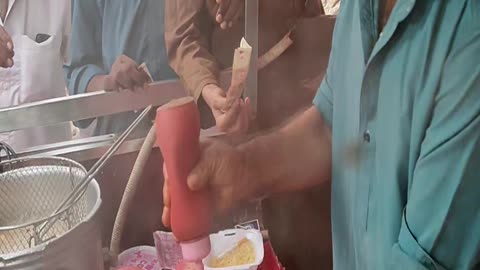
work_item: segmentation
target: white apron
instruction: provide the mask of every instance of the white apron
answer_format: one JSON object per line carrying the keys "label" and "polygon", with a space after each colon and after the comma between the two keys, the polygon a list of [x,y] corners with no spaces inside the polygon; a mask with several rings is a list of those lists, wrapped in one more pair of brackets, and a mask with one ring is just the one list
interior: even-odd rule
{"label": "white apron", "polygon": [[[52,35],[48,40],[39,44],[25,35],[12,37],[15,49],[14,66],[9,69],[4,69],[0,68],[0,107],[4,108],[36,101],[65,96],[65,90],[64,75],[62,67],[63,61],[60,51],[61,42],[61,38]],[[60,124],[60,125],[45,127],[39,127],[16,131],[0,134],[0,141],[4,141],[8,143],[17,151],[22,150],[28,147],[69,140],[72,138],[70,123]]]}
{"label": "white apron", "polygon": [[[70,0],[10,0],[5,23],[0,22],[11,36],[14,44],[14,67],[7,69],[0,68],[0,108],[9,107],[47,99],[66,96],[65,85],[65,79],[63,68],[66,53],[65,49],[70,29]],[[9,143],[17,152],[29,147],[69,140],[71,139],[71,123],[66,123],[49,127],[40,127],[0,134],[0,140]],[[39,33],[51,35],[49,39],[39,44],[33,38]],[[38,119],[49,116],[39,114]]]}

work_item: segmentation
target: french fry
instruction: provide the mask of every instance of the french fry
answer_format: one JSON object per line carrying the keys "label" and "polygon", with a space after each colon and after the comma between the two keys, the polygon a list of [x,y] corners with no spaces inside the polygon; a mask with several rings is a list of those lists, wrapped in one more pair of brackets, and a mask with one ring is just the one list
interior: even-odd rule
{"label": "french fry", "polygon": [[153,82],[153,78],[150,72],[149,71],[147,66],[145,62],[141,64],[138,68],[140,70],[144,71],[148,76],[150,80],[150,83]]}
{"label": "french fry", "polygon": [[252,52],[252,48],[244,38],[241,39],[240,47],[235,50],[233,63],[232,70],[232,79],[230,87],[227,92],[227,109],[231,107],[235,101],[241,97],[245,87],[245,83],[249,69],[251,56]]}

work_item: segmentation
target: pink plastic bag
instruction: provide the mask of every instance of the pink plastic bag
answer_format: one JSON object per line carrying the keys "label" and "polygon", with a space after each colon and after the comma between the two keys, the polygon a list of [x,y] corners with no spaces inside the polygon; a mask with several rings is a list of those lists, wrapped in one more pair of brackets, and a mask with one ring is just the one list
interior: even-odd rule
{"label": "pink plastic bag", "polygon": [[168,232],[158,231],[153,234],[154,237],[154,241],[159,262],[160,266],[166,268],[174,269],[181,261],[183,259],[180,247],[172,233]]}
{"label": "pink plastic bag", "polygon": [[119,267],[131,266],[139,268],[145,270],[162,270],[162,268],[157,257],[157,252],[155,247],[147,246],[139,246],[137,247],[131,248],[121,253],[118,258],[118,263]]}

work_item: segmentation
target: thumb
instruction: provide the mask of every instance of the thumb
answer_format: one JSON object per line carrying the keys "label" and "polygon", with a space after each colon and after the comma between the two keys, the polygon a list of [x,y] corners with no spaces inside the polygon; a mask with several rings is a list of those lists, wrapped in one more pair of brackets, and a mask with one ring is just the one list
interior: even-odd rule
{"label": "thumb", "polygon": [[212,97],[212,108],[218,110],[225,110],[225,109],[227,106],[227,100],[223,91],[224,90],[219,89]]}
{"label": "thumb", "polygon": [[118,89],[118,85],[114,79],[109,75],[106,75],[104,79],[104,89],[102,90],[109,91],[114,91]]}
{"label": "thumb", "polygon": [[246,97],[245,102],[245,106],[247,107],[246,109],[248,117],[248,121],[251,121],[255,119],[255,114],[252,107],[250,98],[248,97]]}

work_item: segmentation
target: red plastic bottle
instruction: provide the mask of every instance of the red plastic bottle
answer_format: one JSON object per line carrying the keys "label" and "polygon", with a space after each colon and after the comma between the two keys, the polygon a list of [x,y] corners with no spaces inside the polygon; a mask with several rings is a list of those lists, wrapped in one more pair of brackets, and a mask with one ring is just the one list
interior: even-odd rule
{"label": "red plastic bottle", "polygon": [[169,177],[169,189],[171,197],[171,227],[175,236],[180,243],[184,259],[191,261],[200,260],[208,255],[210,251],[209,231],[212,224],[212,210],[210,200],[207,191],[192,192],[187,185],[187,177],[200,158],[199,140],[200,130],[200,119],[196,104],[192,98],[188,97],[175,100],[157,109],[156,122],[156,129],[157,143],[162,153]]}

